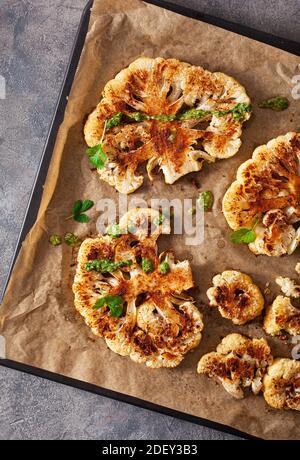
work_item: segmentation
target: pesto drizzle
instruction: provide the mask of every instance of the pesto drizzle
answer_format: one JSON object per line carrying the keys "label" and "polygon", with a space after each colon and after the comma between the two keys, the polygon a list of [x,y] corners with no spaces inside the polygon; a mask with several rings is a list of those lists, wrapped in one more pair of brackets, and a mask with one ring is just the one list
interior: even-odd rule
{"label": "pesto drizzle", "polygon": [[156,120],[164,122],[174,121],[177,120],[181,121],[197,119],[202,119],[214,115],[220,117],[232,114],[233,118],[237,120],[243,121],[247,113],[251,112],[252,109],[251,104],[241,103],[237,103],[233,108],[223,111],[207,110],[195,109],[191,109],[181,112],[177,114],[167,115],[164,114],[160,115],[149,115],[139,112],[135,112],[129,115],[119,112],[110,118],[106,120],[106,129],[108,130],[116,126],[120,125],[123,121],[140,122],[147,120]]}

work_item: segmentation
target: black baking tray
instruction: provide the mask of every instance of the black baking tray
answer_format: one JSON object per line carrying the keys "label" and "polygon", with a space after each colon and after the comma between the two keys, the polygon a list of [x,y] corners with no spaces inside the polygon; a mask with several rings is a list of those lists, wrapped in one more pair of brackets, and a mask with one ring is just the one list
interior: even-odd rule
{"label": "black baking tray", "polygon": [[[50,128],[45,144],[42,156],[31,194],[25,217],[4,287],[1,299],[2,300],[21,246],[37,217],[44,186],[58,130],[63,119],[68,97],[70,92],[87,33],[93,0],[89,0],[83,12],[73,46],[71,55]],[[125,394],[119,393],[78,380],[70,378],[38,368],[10,360],[0,359],[0,365],[81,389],[137,406],[215,429],[249,439],[258,439],[254,437],[225,425],[214,422],[148,402]],[[245,26],[207,15],[184,6],[178,6],[163,0],[147,0],[147,2],[189,17],[203,21],[233,32],[240,34],[276,47],[294,54],[300,57],[300,44],[296,42],[265,33]]]}

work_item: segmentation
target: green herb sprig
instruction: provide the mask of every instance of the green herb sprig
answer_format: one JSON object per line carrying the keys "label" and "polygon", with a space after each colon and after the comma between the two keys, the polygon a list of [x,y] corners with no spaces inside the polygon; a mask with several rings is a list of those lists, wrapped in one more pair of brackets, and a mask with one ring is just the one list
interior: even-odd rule
{"label": "green herb sprig", "polygon": [[109,124],[111,128],[112,126],[116,126],[121,123],[122,116],[120,115],[123,115],[119,113],[110,119],[105,121],[101,139],[98,145],[95,146],[87,149],[86,152],[92,165],[96,167],[98,169],[103,169],[106,163],[108,158],[103,149],[103,142],[107,127],[108,123]]}
{"label": "green herb sprig", "polygon": [[107,156],[103,150],[102,146],[103,145],[99,144],[95,146],[87,149],[86,152],[92,165],[98,169],[103,169],[107,160]]}
{"label": "green herb sprig", "polygon": [[73,218],[76,221],[80,223],[88,223],[90,220],[89,216],[84,213],[94,206],[94,202],[92,200],[86,199],[88,200],[77,200],[74,204],[72,210],[72,215],[66,218],[66,220]]}
{"label": "green herb sprig", "polygon": [[109,308],[111,316],[114,317],[119,317],[122,315],[123,311],[123,300],[121,296],[115,295],[108,295],[106,296],[101,298],[97,300],[93,307],[94,310],[97,310],[106,306]]}
{"label": "green herb sprig", "polygon": [[251,243],[255,241],[257,234],[256,236],[255,228],[259,221],[259,219],[256,219],[256,220],[251,228],[241,228],[234,232],[230,235],[230,241],[235,244],[247,244]]}

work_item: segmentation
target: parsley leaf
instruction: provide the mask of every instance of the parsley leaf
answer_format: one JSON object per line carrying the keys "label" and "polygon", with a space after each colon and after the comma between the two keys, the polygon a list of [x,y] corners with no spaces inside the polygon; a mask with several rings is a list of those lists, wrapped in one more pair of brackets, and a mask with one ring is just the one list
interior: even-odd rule
{"label": "parsley leaf", "polygon": [[107,296],[110,298],[107,300],[107,304],[110,310],[110,312],[111,316],[115,317],[119,317],[122,315],[123,309],[123,302],[122,297],[118,296]]}
{"label": "parsley leaf", "polygon": [[87,211],[93,207],[94,203],[92,200],[86,199],[87,200],[83,200],[80,213]]}
{"label": "parsley leaf", "polygon": [[107,298],[103,297],[99,299],[98,299],[94,305],[93,308],[93,310],[96,310],[101,308],[105,306],[106,301],[105,299]]}
{"label": "parsley leaf", "polygon": [[99,144],[95,146],[87,149],[86,152],[92,165],[96,167],[98,169],[103,169],[108,158],[104,151],[103,152],[102,144]]}
{"label": "parsley leaf", "polygon": [[83,200],[77,200],[74,204],[72,210],[72,214],[75,215],[79,214],[81,211],[83,202],[81,201]]}
{"label": "parsley leaf", "polygon": [[85,214],[78,214],[73,216],[75,221],[79,222],[80,223],[88,223],[90,220],[89,216],[88,216]]}
{"label": "parsley leaf", "polygon": [[119,317],[122,315],[123,309],[123,300],[121,296],[115,295],[108,295],[106,296],[101,298],[97,300],[93,308],[95,310],[102,308],[103,308],[106,304],[109,309],[112,317]]}
{"label": "parsley leaf", "polygon": [[241,244],[243,243],[248,244],[254,242],[256,238],[255,228],[259,221],[259,219],[256,219],[252,227],[253,228],[241,228],[231,234],[230,237],[231,242],[235,244]]}
{"label": "parsley leaf", "polygon": [[66,219],[72,218],[76,221],[82,223],[88,223],[90,219],[90,217],[83,213],[87,211],[90,209],[94,206],[94,202],[91,200],[87,199],[87,200],[76,200],[72,208],[72,215]]}
{"label": "parsley leaf", "polygon": [[247,228],[242,228],[230,234],[230,239],[232,243],[237,244],[241,244],[243,243],[248,244],[256,240],[256,234],[254,230]]}

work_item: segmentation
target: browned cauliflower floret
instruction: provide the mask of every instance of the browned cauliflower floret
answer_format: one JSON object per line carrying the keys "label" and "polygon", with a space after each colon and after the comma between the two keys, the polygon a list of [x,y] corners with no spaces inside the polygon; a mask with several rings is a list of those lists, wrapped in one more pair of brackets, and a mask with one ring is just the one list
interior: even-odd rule
{"label": "browned cauliflower floret", "polygon": [[[300,285],[295,282],[294,280],[287,277],[284,277],[278,276],[275,281],[280,286],[281,290],[286,296],[295,298],[299,298],[300,296]],[[300,275],[300,263],[296,263],[295,270],[299,277]]]}
{"label": "browned cauliflower floret", "polygon": [[282,277],[280,276],[275,279],[276,283],[280,286],[281,290],[286,296],[295,298],[299,298],[300,296],[300,285],[298,284],[293,280],[287,277]]}
{"label": "browned cauliflower floret", "polygon": [[244,393],[243,388],[251,387],[254,394],[258,394],[262,387],[262,380],[267,368],[273,361],[270,348],[265,339],[250,339],[238,334],[230,334],[224,338],[217,348],[217,352],[208,353],[201,358],[198,364],[198,372],[206,375],[218,381],[223,385],[224,389],[234,397],[240,399],[244,397]]}
{"label": "browned cauliflower floret", "polygon": [[275,209],[267,212],[262,219],[262,223],[257,225],[255,229],[256,235],[257,235],[255,241],[249,244],[249,248],[255,255],[264,254],[270,256],[280,256],[288,253],[288,254],[293,252],[295,248],[294,246],[298,244],[298,234],[292,225],[288,223],[286,215],[280,209]]}
{"label": "browned cauliflower floret", "polygon": [[292,335],[300,335],[300,310],[294,307],[288,297],[281,296],[277,296],[272,305],[268,307],[266,315],[264,319],[264,328],[267,333],[273,336],[280,335],[284,332],[286,332]]}
{"label": "browned cauliflower floret", "polygon": [[180,363],[187,352],[199,344],[203,327],[202,316],[191,298],[184,293],[193,286],[192,272],[188,261],[176,262],[171,252],[165,252],[158,257],[156,241],[164,226],[165,232],[169,230],[167,222],[161,223],[161,217],[158,211],[140,208],[131,210],[120,220],[120,231],[114,236],[102,236],[86,239],[82,244],[79,251],[77,269],[73,286],[75,297],[75,306],[95,334],[104,338],[110,349],[116,353],[129,357],[136,362],[143,363],[150,367],[175,367]]}
{"label": "browned cauliflower floret", "polygon": [[[118,114],[122,114],[122,123],[106,130],[102,147],[108,159],[104,167],[97,170],[101,178],[122,193],[131,193],[141,186],[144,179],[139,167],[147,161],[147,172],[152,181],[151,171],[158,166],[162,170],[166,183],[171,184],[184,175],[201,169],[204,159],[212,163],[218,158],[227,158],[236,154],[240,148],[243,122],[249,118],[250,101],[243,87],[235,79],[219,72],[212,73],[203,69],[174,59],[152,58],[141,57],[117,74],[115,78],[107,83],[103,91],[103,98],[97,107],[88,118],[84,130],[86,142],[91,147],[98,145],[102,140],[105,122]],[[181,113],[190,109],[197,110],[198,115],[193,118],[183,117]],[[249,107],[240,116],[236,116],[235,107]],[[203,130],[203,121],[210,126]]]}
{"label": "browned cauliflower floret", "polygon": [[225,318],[232,320],[233,324],[242,325],[260,315],[264,306],[264,299],[258,287],[253,282],[251,278],[247,275],[238,271],[228,270],[220,274],[216,275],[213,279],[213,285],[215,286],[208,289],[207,294],[210,302],[210,306],[218,307],[220,314]]}
{"label": "browned cauliflower floret", "polygon": [[272,140],[265,145],[256,148],[251,159],[243,163],[237,171],[237,178],[226,192],[223,201],[223,212],[230,227],[235,230],[242,228],[251,228],[259,218],[261,222],[255,227],[256,237],[255,241],[249,244],[249,249],[256,254],[264,254],[270,256],[279,256],[293,253],[300,241],[300,230],[293,227],[300,219],[300,184],[299,169],[300,147],[300,133],[290,132],[285,135]]}
{"label": "browned cauliflower floret", "polygon": [[269,368],[263,380],[264,389],[263,392],[266,402],[272,407],[278,409],[289,409],[300,410],[300,361],[284,358],[279,358],[274,360],[274,363]]}

